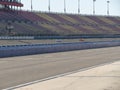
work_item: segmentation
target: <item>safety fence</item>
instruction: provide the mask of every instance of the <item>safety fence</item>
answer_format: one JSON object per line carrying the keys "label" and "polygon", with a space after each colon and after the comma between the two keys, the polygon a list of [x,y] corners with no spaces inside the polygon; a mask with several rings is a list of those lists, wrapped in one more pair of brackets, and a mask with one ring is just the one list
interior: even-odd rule
{"label": "safety fence", "polygon": [[107,35],[105,34],[94,34],[96,35],[92,34],[89,35],[85,34],[80,34],[82,35],[70,36],[53,36],[55,35],[51,36],[0,36],[0,40],[27,40],[40,39],[74,39],[87,38],[120,38],[120,34]]}
{"label": "safety fence", "polygon": [[120,46],[120,41],[112,41],[108,42],[85,42],[79,43],[81,42],[73,43],[68,43],[52,44],[39,44],[23,45],[15,45],[9,46],[11,45],[5,46],[0,46],[0,58],[5,57],[20,56],[28,55],[39,54],[47,53],[62,52],[66,51],[79,50],[85,49],[100,48],[107,47]]}
{"label": "safety fence", "polygon": [[31,40],[35,38],[32,36],[0,36],[0,40]]}

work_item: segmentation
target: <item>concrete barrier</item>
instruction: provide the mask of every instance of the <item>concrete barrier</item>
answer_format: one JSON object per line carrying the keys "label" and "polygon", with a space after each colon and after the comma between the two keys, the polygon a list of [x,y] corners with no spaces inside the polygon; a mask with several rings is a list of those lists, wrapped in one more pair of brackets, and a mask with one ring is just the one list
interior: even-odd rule
{"label": "concrete barrier", "polygon": [[77,50],[87,49],[98,48],[109,47],[116,46],[120,46],[120,41],[111,41],[109,42],[87,42],[77,43],[79,42],[75,43],[69,43],[53,44],[40,44],[24,45],[15,45],[9,46],[11,45],[5,46],[0,46],[0,58],[5,57],[20,56],[28,55],[39,54],[47,53],[60,52],[68,51]]}

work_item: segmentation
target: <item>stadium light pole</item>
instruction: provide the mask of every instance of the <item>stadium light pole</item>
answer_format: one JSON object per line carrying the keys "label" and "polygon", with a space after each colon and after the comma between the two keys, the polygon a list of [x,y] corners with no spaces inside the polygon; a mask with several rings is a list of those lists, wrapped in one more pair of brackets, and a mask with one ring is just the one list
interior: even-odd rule
{"label": "stadium light pole", "polygon": [[93,0],[93,15],[95,15],[95,4],[96,0]]}
{"label": "stadium light pole", "polygon": [[66,13],[66,1],[64,0],[64,13]]}
{"label": "stadium light pole", "polygon": [[109,5],[110,1],[107,1],[107,14],[109,17]]}
{"label": "stadium light pole", "polygon": [[33,11],[33,7],[32,0],[31,1],[31,13]]}
{"label": "stadium light pole", "polygon": [[80,14],[80,0],[78,0],[78,14]]}
{"label": "stadium light pole", "polygon": [[48,0],[48,11],[50,12],[51,9],[50,0]]}
{"label": "stadium light pole", "polygon": [[[21,8],[20,6],[20,10],[21,12]],[[21,2],[21,0],[20,0],[20,4]]]}

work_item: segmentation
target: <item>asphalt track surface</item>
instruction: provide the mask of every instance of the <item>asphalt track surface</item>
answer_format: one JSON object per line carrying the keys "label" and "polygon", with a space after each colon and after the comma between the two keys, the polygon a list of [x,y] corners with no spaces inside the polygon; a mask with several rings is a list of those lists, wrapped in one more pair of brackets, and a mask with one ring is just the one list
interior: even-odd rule
{"label": "asphalt track surface", "polygon": [[89,67],[98,65],[115,61],[120,60],[120,54],[119,56],[120,51],[120,47],[111,47],[107,48],[93,49],[86,50],[82,50],[66,52],[55,53],[47,54],[35,55],[18,57],[2,58],[0,58],[0,90],[14,86],[38,80],[61,74],[78,70]]}

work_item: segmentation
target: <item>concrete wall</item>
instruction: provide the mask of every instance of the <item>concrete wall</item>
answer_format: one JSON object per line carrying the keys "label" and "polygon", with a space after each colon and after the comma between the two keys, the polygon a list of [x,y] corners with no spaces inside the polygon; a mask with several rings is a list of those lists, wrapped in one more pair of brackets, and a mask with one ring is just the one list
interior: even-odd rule
{"label": "concrete wall", "polygon": [[116,46],[120,46],[120,42],[118,41],[111,41],[109,42],[92,42],[76,43],[72,43],[56,44],[46,44],[48,45],[44,44],[40,44],[28,45],[21,45],[5,46],[0,46],[0,58],[5,57],[20,56],[26,55],[41,54],[46,53],[61,52],[67,51],[78,50],[86,49],[97,48],[109,47]]}

